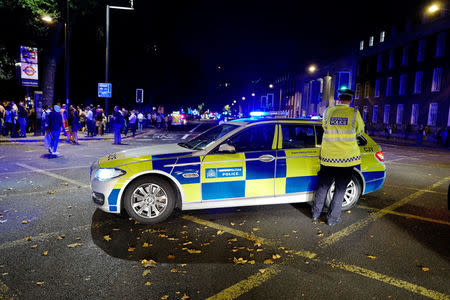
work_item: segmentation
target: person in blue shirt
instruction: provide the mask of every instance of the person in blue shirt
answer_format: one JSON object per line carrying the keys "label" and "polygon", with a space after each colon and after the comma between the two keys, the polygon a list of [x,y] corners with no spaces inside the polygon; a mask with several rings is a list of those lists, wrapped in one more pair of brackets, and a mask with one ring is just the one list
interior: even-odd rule
{"label": "person in blue shirt", "polygon": [[56,105],[55,105],[53,110],[48,116],[48,130],[51,137],[50,147],[48,149],[49,153],[56,155],[58,155],[57,148],[61,131],[61,129],[63,125],[62,115],[60,113],[60,106]]}
{"label": "person in blue shirt", "polygon": [[121,130],[124,124],[124,118],[121,112],[120,111],[118,106],[115,106],[114,111],[114,113],[112,119],[114,131],[114,144],[121,144]]}

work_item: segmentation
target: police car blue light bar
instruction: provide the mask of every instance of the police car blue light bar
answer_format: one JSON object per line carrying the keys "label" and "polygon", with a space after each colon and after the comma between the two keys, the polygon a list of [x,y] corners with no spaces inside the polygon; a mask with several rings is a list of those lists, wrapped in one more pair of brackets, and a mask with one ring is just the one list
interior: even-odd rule
{"label": "police car blue light bar", "polygon": [[255,117],[259,117],[267,115],[267,113],[266,112],[256,111],[252,111],[251,113],[250,111],[250,116]]}

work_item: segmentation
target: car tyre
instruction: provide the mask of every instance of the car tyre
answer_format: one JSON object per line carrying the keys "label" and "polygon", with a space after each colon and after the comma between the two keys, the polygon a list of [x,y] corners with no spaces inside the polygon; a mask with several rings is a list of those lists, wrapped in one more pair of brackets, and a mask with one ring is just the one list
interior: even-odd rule
{"label": "car tyre", "polygon": [[[351,181],[350,182],[347,187],[342,205],[342,211],[350,210],[352,208],[356,205],[360,197],[362,190],[361,184],[360,182],[355,175],[352,175]],[[334,193],[334,181],[328,191],[326,200],[325,205],[328,208],[331,202],[332,197]]]}
{"label": "car tyre", "polygon": [[140,223],[145,224],[153,224],[161,222],[168,218],[172,213],[174,209],[176,201],[176,194],[169,182],[161,178],[153,176],[146,176],[137,179],[130,183],[125,192],[123,200],[124,207],[128,215]]}

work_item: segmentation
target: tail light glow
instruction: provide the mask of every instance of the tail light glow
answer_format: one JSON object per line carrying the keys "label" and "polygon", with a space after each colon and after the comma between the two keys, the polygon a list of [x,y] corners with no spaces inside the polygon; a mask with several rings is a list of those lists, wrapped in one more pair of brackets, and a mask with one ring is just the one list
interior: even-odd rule
{"label": "tail light glow", "polygon": [[376,156],[378,160],[383,161],[384,161],[384,155],[382,151],[380,151],[376,153],[375,156]]}

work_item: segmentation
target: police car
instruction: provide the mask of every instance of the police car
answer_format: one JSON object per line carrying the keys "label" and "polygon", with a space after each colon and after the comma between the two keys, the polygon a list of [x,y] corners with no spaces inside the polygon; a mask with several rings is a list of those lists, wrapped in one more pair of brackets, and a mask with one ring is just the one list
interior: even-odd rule
{"label": "police car", "polygon": [[[140,223],[149,224],[160,222],[170,216],[176,207],[182,210],[188,210],[258,205],[309,202],[313,200],[320,164],[319,157],[323,131],[320,121],[292,119],[257,119],[252,118],[235,120],[214,127],[185,143],[150,146],[127,150],[105,156],[94,163],[91,168],[91,183],[93,200],[103,211],[117,214],[125,212]],[[360,196],[380,189],[384,183],[386,171],[382,149],[368,136],[364,134],[357,139],[361,152],[361,165],[354,168],[354,173],[346,191],[342,209],[347,210],[355,206]],[[329,189],[327,205],[330,201],[334,188]]]}

